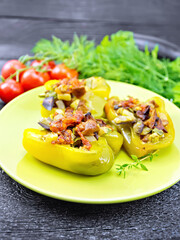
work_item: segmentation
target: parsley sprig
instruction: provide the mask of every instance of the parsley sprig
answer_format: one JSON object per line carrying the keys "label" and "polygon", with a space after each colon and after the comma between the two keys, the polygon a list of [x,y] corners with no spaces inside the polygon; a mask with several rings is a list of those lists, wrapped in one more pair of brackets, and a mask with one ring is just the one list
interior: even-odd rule
{"label": "parsley sprig", "polygon": [[145,160],[149,159],[151,161],[153,160],[154,156],[157,156],[157,152],[158,150],[155,151],[155,152],[147,154],[147,155],[140,158],[139,158],[135,155],[131,155],[131,157],[134,161],[133,162],[128,164],[129,163],[121,164],[123,165],[117,164],[116,163],[117,167],[116,168],[118,175],[123,175],[125,179],[127,170],[129,170],[133,168],[141,169],[145,171],[148,171],[148,169],[142,162]]}

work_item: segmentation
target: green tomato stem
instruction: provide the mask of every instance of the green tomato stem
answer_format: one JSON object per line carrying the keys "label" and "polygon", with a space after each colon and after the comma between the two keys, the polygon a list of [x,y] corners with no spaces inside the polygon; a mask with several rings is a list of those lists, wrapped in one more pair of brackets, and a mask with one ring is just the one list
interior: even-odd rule
{"label": "green tomato stem", "polygon": [[10,79],[16,76],[17,77],[18,77],[16,80],[18,83],[19,81],[19,75],[20,73],[30,68],[31,67],[27,67],[25,68],[19,69],[13,74],[8,77]]}
{"label": "green tomato stem", "polygon": [[5,78],[1,75],[1,77],[0,77],[3,83],[4,81],[5,83]]}

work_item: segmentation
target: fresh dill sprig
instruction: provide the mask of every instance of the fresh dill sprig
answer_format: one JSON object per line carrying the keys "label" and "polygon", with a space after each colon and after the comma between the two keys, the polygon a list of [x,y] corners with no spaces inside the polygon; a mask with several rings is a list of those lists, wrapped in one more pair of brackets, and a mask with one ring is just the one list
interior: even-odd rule
{"label": "fresh dill sprig", "polygon": [[133,167],[139,169],[141,169],[145,171],[148,171],[147,167],[141,162],[148,159],[151,161],[153,160],[154,156],[157,156],[157,152],[158,150],[152,153],[147,154],[147,155],[140,158],[139,158],[135,155],[131,155],[131,157],[134,161],[133,162],[128,164],[129,163],[127,163],[120,165],[121,164],[116,164],[117,166],[116,168],[118,175],[123,175],[125,179],[126,175],[126,171],[132,169]]}

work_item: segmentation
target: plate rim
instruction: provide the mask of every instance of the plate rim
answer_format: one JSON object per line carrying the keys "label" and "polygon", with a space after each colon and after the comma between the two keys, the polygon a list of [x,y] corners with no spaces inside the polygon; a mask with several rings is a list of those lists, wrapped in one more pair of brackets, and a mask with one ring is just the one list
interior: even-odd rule
{"label": "plate rim", "polygon": [[0,166],[6,174],[19,184],[29,189],[30,190],[42,195],[55,199],[65,201],[77,203],[90,204],[112,204],[130,202],[135,201],[147,198],[157,194],[171,187],[180,181],[180,174],[179,177],[175,181],[171,180],[168,185],[165,185],[162,189],[161,187],[157,188],[156,189],[155,191],[153,190],[145,194],[139,194],[132,197],[118,198],[109,198],[105,200],[99,199],[100,200],[94,199],[81,198],[73,197],[64,197],[63,195],[57,194],[53,194],[48,191],[39,190],[39,188],[27,182],[20,178],[16,175],[9,173],[7,169],[6,171],[6,167],[2,167],[2,165]]}

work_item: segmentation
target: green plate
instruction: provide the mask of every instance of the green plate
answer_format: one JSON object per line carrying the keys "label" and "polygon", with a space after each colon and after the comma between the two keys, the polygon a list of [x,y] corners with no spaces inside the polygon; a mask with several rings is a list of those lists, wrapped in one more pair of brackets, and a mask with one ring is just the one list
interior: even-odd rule
{"label": "green plate", "polygon": [[[121,176],[117,175],[116,170],[116,164],[130,163],[132,161],[123,150],[119,154],[112,169],[108,173],[94,177],[82,176],[61,170],[57,168],[47,165],[37,160],[26,152],[23,148],[22,143],[23,131],[27,128],[38,128],[37,122],[40,118],[40,103],[41,99],[38,98],[38,94],[44,91],[44,87],[39,87],[24,94],[18,97],[4,107],[0,112],[0,130],[1,134],[0,143],[0,164],[3,170],[16,181],[30,189],[47,196],[64,200],[85,203],[115,203],[131,201],[147,197],[163,191],[180,180],[180,110],[173,104],[165,99],[166,107],[174,123],[176,135],[174,143],[169,147],[160,151],[157,157],[154,157],[153,161],[145,160],[145,164],[149,171],[144,171],[140,169],[133,169],[128,171],[125,179]],[[155,93],[129,84],[109,81],[112,91],[111,95],[118,95],[121,99],[129,95],[144,100],[156,95]]]}

